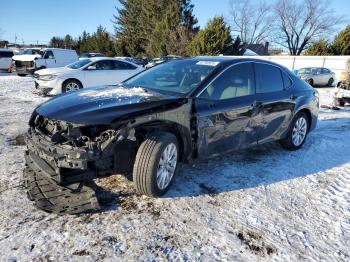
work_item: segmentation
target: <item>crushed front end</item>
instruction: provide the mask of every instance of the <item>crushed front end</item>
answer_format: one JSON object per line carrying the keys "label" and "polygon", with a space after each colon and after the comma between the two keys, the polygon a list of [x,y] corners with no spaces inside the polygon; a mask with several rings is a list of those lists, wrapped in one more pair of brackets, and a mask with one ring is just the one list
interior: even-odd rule
{"label": "crushed front end", "polygon": [[24,173],[24,179],[29,199],[35,201],[36,206],[47,211],[58,213],[80,213],[85,211],[99,209],[99,204],[95,192],[93,179],[108,176],[116,172],[128,172],[132,164],[133,155],[136,149],[135,143],[134,130],[125,126],[88,126],[76,125],[62,121],[53,120],[34,113],[29,123],[30,127],[26,135],[27,149],[25,153],[26,167]]}

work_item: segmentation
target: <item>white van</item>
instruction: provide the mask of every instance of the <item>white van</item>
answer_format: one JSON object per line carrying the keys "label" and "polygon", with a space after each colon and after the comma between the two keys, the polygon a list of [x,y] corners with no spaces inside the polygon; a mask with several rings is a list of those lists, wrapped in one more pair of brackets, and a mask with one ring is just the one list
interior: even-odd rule
{"label": "white van", "polygon": [[0,49],[0,70],[8,70],[10,65],[12,61],[12,58],[14,55],[13,51],[9,49],[1,48]]}
{"label": "white van", "polygon": [[64,49],[54,48],[45,48],[38,50],[33,54],[33,49],[29,49],[25,50],[21,55],[16,55],[12,58],[15,70],[19,76],[24,76],[28,74],[33,74],[37,70],[48,68],[62,67],[72,63],[78,60],[78,56],[75,50]]}

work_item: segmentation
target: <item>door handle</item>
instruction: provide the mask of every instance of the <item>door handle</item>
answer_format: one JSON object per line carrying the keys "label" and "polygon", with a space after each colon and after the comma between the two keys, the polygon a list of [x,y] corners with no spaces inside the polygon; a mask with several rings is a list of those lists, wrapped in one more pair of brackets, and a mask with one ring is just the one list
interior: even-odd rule
{"label": "door handle", "polygon": [[290,98],[290,100],[294,100],[293,101],[297,99],[298,96],[294,95],[291,95]]}

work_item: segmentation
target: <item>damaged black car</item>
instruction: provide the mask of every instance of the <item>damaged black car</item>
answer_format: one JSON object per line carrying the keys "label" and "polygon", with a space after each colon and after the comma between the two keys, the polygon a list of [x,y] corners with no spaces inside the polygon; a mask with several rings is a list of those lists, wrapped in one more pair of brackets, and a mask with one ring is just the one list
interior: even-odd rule
{"label": "damaged black car", "polygon": [[186,163],[199,159],[272,141],[279,141],[282,146],[289,150],[296,150],[302,147],[309,132],[315,128],[317,121],[319,101],[317,91],[281,66],[270,62],[247,58],[211,57],[198,57],[189,59],[174,61],[146,70],[118,85],[84,89],[55,97],[35,109],[29,121],[29,129],[26,136],[27,149],[25,154],[26,162],[24,179],[29,198],[40,208],[50,212],[63,213],[77,213],[98,208],[99,204],[95,194],[93,179],[109,176],[116,173],[123,174],[132,173],[133,180],[137,193],[157,198],[167,192],[179,168],[179,163]]}

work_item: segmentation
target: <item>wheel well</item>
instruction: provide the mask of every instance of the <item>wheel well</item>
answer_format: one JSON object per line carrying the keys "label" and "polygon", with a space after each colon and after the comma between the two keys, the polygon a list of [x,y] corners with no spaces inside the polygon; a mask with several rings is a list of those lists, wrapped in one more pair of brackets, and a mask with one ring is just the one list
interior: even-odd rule
{"label": "wheel well", "polygon": [[305,108],[301,110],[298,112],[303,112],[307,117],[308,122],[309,126],[308,128],[310,129],[312,124],[312,116],[310,110],[309,110]]}
{"label": "wheel well", "polygon": [[63,92],[63,88],[66,83],[71,80],[78,81],[76,82],[80,83],[81,86],[83,87],[82,83],[81,83],[82,82],[75,78],[68,78],[70,79],[66,79],[62,84],[62,90]]}
{"label": "wheel well", "polygon": [[185,133],[184,128],[180,125],[175,123],[169,122],[165,122],[161,121],[163,122],[158,122],[148,123],[139,127],[135,128],[135,135],[139,144],[140,144],[145,140],[148,135],[154,132],[167,132],[175,135],[178,140],[180,149],[180,161],[183,162],[187,160],[187,158],[189,147],[188,143],[190,143],[190,141],[185,141],[189,139],[186,139],[187,135]]}

